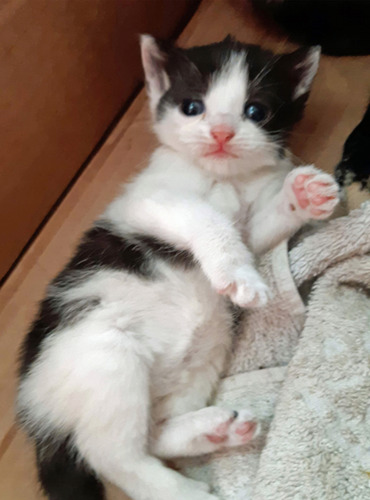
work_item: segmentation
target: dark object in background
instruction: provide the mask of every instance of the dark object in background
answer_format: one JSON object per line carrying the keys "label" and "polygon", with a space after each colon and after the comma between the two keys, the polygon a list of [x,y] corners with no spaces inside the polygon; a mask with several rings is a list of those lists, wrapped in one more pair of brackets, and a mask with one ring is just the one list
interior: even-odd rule
{"label": "dark object in background", "polygon": [[293,41],[306,45],[321,45],[323,53],[336,56],[365,55],[370,54],[370,0],[252,0],[254,7],[268,15],[283,28]]}
{"label": "dark object in background", "polygon": [[370,103],[362,120],[351,133],[347,139],[344,146],[342,159],[335,170],[335,177],[341,186],[345,186],[359,181],[362,189],[368,189],[370,192]]}

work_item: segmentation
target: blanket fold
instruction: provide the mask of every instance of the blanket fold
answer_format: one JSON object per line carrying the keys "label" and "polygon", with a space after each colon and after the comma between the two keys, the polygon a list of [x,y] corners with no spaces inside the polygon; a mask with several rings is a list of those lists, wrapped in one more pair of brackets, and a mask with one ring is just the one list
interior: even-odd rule
{"label": "blanket fold", "polygon": [[[247,447],[193,460],[185,460],[180,464],[187,475],[210,482],[221,500],[370,500],[370,203],[366,203],[346,216],[336,219],[303,237],[288,251],[287,241],[261,258],[260,269],[273,291],[273,298],[266,307],[246,313],[236,342],[228,376],[222,383],[215,403],[234,408],[250,407],[263,423],[261,437]],[[299,292],[307,281],[311,284],[306,306]]]}
{"label": "blanket fold", "polygon": [[365,500],[370,498],[370,278],[370,256],[348,260],[329,270],[315,285],[308,308],[307,320],[296,352],[291,362],[280,394],[268,440],[261,457],[253,500]]}

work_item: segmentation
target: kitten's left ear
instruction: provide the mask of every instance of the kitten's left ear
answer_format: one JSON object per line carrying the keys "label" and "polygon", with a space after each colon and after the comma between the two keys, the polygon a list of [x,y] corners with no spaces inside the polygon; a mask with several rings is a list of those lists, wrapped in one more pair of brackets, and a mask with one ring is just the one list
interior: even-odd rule
{"label": "kitten's left ear", "polygon": [[150,104],[152,111],[154,111],[161,97],[168,89],[170,85],[169,78],[165,70],[167,55],[156,40],[151,35],[141,35],[140,39],[141,45],[141,54],[147,87],[148,94],[150,99]]}
{"label": "kitten's left ear", "polygon": [[290,78],[294,87],[292,95],[294,100],[305,94],[309,93],[313,80],[317,72],[321,51],[321,46],[312,46],[314,47],[300,48],[290,54],[283,56],[285,64],[287,64]]}

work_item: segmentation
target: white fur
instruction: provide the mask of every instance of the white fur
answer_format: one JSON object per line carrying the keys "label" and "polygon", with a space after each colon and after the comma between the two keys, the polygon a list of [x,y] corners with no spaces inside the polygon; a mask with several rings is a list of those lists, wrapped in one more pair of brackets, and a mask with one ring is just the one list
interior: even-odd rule
{"label": "white fur", "polygon": [[[93,469],[123,489],[135,500],[215,500],[205,486],[190,480],[167,468],[154,456],[193,455],[219,449],[204,438],[206,434],[217,433],[219,425],[230,418],[230,411],[219,409],[204,409],[210,400],[225,366],[230,349],[232,319],[227,301],[218,291],[227,295],[239,305],[260,305],[266,301],[268,290],[253,264],[253,252],[265,250],[298,229],[307,218],[290,210],[291,198],[287,197],[285,179],[292,166],[285,160],[279,160],[275,148],[255,125],[241,120],[240,111],[247,89],[240,59],[233,59],[225,71],[216,77],[205,99],[207,110],[206,116],[190,118],[173,109],[155,126],[163,145],[153,155],[148,166],[107,209],[103,217],[122,235],[144,233],[162,239],[178,248],[190,250],[199,264],[193,268],[185,269],[154,261],[152,270],[157,279],[145,279],[123,271],[99,270],[83,284],[66,289],[58,297],[58,301],[96,297],[100,299],[100,304],[79,321],[50,335],[43,344],[41,354],[21,383],[18,402],[30,428],[41,436],[49,433],[74,434],[77,450]],[[210,126],[226,121],[235,127],[234,147],[239,159],[206,160],[199,155],[210,141]],[[231,428],[227,445],[241,444]],[[149,95],[158,101],[158,87]],[[144,39],[144,53],[152,42]]]}
{"label": "white fur", "polygon": [[238,54],[232,54],[228,62],[220,71],[216,73],[205,97],[206,107],[208,119],[212,125],[217,125],[220,120],[222,124],[225,123],[225,116],[231,125],[235,126],[238,124],[242,109],[247,95],[248,81],[248,69],[245,63],[245,54],[240,53]]}
{"label": "white fur", "polygon": [[316,46],[311,48],[306,59],[296,67],[303,68],[304,72],[304,76],[303,77],[297,86],[294,93],[294,99],[296,99],[302,95],[307,93],[311,86],[313,80],[316,74],[318,69],[321,50],[320,46]]}
{"label": "white fur", "polygon": [[[241,175],[245,180],[252,171],[266,166],[275,167],[277,162],[277,147],[260,128],[249,120],[243,119],[242,113],[248,90],[248,80],[247,69],[243,62],[243,56],[231,56],[230,60],[223,70],[215,75],[204,98],[205,112],[201,115],[191,117],[184,115],[178,107],[170,107],[166,110],[165,117],[155,123],[154,128],[161,142],[181,153],[182,157],[189,160],[194,165],[211,172],[212,176],[229,178],[230,176]],[[220,124],[231,126],[235,132],[234,138],[230,141],[229,146],[238,158],[222,159],[204,156],[214,143],[211,133],[212,128]],[[157,103],[151,99],[152,107]]]}
{"label": "white fur", "polygon": [[169,81],[168,77],[162,68],[163,60],[163,56],[159,50],[153,37],[149,35],[141,35],[141,51],[142,61],[146,76],[150,98],[151,109],[153,113],[160,98],[169,87]]}

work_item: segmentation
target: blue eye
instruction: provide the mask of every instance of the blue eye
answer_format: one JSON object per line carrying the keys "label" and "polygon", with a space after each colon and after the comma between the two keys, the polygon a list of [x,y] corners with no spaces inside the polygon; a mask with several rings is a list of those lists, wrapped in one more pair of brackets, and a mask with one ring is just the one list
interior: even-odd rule
{"label": "blue eye", "polygon": [[200,100],[196,100],[186,99],[182,102],[181,106],[181,110],[185,115],[190,116],[194,116],[202,114],[205,110],[205,108],[204,103]]}
{"label": "blue eye", "polygon": [[265,106],[259,103],[246,103],[244,109],[244,116],[249,119],[257,123],[260,122],[264,121],[267,117],[268,115],[268,111]]}

